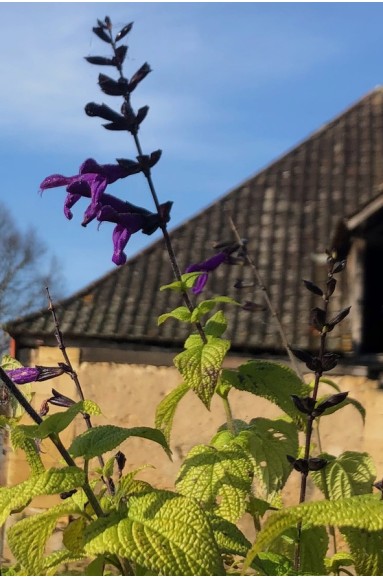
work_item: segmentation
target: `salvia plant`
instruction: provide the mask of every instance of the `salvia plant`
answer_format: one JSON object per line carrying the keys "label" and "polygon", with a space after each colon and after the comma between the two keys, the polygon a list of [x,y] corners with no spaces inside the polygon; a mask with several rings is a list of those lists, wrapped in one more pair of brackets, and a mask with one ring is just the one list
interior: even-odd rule
{"label": "salvia plant", "polygon": [[[369,454],[347,451],[334,457],[317,446],[315,434],[323,421],[350,403],[364,416],[364,409],[324,375],[338,364],[338,356],[326,349],[328,335],[349,313],[349,307],[333,315],[328,307],[346,263],[349,241],[346,227],[341,222],[328,248],[326,277],[322,287],[304,279],[305,288],[316,296],[318,304],[311,312],[309,322],[319,336],[317,354],[290,348],[257,269],[231,218],[232,241],[218,243],[213,254],[203,262],[192,264],[183,272],[179,269],[167,228],[172,202],[159,202],[151,171],[161,157],[161,150],[145,154],[138,135],[149,108],[134,109],[130,98],[151,70],[146,62],[128,79],[123,68],[128,47],[122,42],[133,28],[130,22],[116,34],[108,16],[92,30],[109,49],[109,56],[87,56],[88,63],[113,70],[113,77],[100,72],[98,81],[101,92],[123,100],[119,112],[104,104],[90,103],[84,108],[87,115],[105,120],[104,129],[130,133],[136,150],[135,159],[118,158],[115,163],[103,165],[88,158],[73,177],[54,174],[42,180],[41,190],[65,186],[64,214],[71,220],[73,207],[83,196],[88,203],[82,222],[84,227],[93,221],[113,223],[113,262],[119,267],[127,261],[124,251],[131,235],[141,232],[146,235],[161,230],[175,278],[160,290],[179,292],[179,307],[160,316],[159,325],[172,318],[189,325],[190,335],[174,361],[183,382],[162,400],[157,409],[155,427],[94,426],[92,421],[101,411],[97,404],[86,398],[68,356],[53,303],[48,292],[53,328],[63,360],[54,367],[23,367],[8,355],[3,359],[0,375],[3,385],[2,403],[7,403],[8,412],[0,417],[0,426],[8,429],[12,447],[23,450],[30,468],[29,478],[15,486],[0,488],[0,520],[3,525],[12,513],[23,511],[35,496],[58,495],[61,502],[41,513],[25,517],[10,527],[6,538],[15,561],[2,566],[2,575],[53,575],[74,564],[86,575],[341,575],[381,575],[383,571],[383,482],[375,482],[375,469]],[[251,314],[265,306],[252,302],[239,303],[226,295],[204,300],[201,295],[215,269],[245,262],[254,279],[236,282],[236,287],[261,286],[293,367],[269,361],[252,359],[232,370],[222,367],[231,345],[224,335],[228,325],[222,307],[242,307]],[[181,399],[191,389],[208,410],[214,395],[221,399],[228,419],[208,444],[194,446],[181,466],[173,491],[161,489],[139,479],[140,468],[125,472],[126,459],[118,445],[135,435],[162,446],[165,460],[171,456],[169,445],[174,414]],[[229,400],[237,389],[267,399],[279,408],[281,415],[278,419],[255,417],[248,424],[233,417]],[[116,181],[141,172],[147,182],[152,200],[152,210],[112,196],[108,189]],[[37,410],[33,406],[31,389],[41,381],[55,378],[66,372],[75,382],[79,399],[75,401],[53,387],[51,396]],[[62,465],[46,470],[41,459],[41,443],[53,443],[62,457]],[[294,506],[283,506],[283,488],[294,469],[301,479]],[[77,418],[83,417],[88,428],[65,447],[59,435]],[[60,550],[46,554],[46,543],[63,516],[67,521]],[[246,512],[254,520],[255,540],[251,543],[236,525]],[[320,501],[307,501],[307,483],[309,478],[322,494]],[[303,363],[314,378],[307,384],[298,371]],[[332,395],[321,393],[323,381],[335,391]],[[61,409],[49,416],[51,405]],[[27,414],[30,424],[19,421]]]}

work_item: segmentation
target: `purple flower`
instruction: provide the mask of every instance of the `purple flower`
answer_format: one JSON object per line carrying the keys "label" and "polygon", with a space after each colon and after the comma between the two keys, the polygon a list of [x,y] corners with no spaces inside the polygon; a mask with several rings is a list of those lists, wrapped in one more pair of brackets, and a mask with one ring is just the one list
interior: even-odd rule
{"label": "purple flower", "polygon": [[202,273],[196,280],[193,287],[193,293],[197,295],[202,292],[207,282],[208,278],[208,273],[214,270],[221,264],[228,261],[228,256],[227,252],[220,252],[203,262],[191,265],[186,269],[186,273],[196,272],[200,272]]}
{"label": "purple flower", "polygon": [[87,159],[81,166],[78,175],[68,177],[58,174],[51,175],[44,179],[40,186],[41,191],[51,188],[65,186],[68,194],[64,204],[64,211],[66,218],[71,219],[73,215],[70,209],[82,197],[91,198],[91,202],[84,217],[83,225],[85,226],[96,217],[97,213],[100,209],[100,203],[107,186],[122,178],[139,171],[140,167],[138,163],[132,163],[132,166],[128,169],[119,165],[114,165],[110,164],[100,165],[93,159]]}
{"label": "purple flower", "polygon": [[11,370],[6,371],[7,375],[11,378],[14,383],[20,385],[32,382],[39,381],[44,381],[62,375],[66,371],[65,367],[51,367],[37,366],[35,367],[22,367]]}
{"label": "purple flower", "polygon": [[101,222],[108,221],[116,224],[112,235],[114,250],[112,260],[116,265],[123,265],[127,258],[124,250],[132,234],[141,230],[147,234],[151,234],[157,229],[160,224],[160,218],[158,214],[150,212],[143,208],[128,204],[130,208],[129,212],[125,209],[123,213],[109,205],[103,206],[97,214],[97,219]]}

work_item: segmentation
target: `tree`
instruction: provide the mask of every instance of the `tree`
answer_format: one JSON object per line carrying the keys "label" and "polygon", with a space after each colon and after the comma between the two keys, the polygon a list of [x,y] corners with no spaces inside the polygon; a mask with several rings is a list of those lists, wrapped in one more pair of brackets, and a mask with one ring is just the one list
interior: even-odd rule
{"label": "tree", "polygon": [[24,233],[19,230],[14,219],[5,204],[0,202],[0,357],[6,350],[9,339],[6,333],[1,328],[1,324],[10,319],[15,318],[42,307],[47,304],[47,298],[44,287],[50,286],[57,298],[59,292],[62,293],[63,281],[61,270],[55,257],[49,257],[46,245],[38,236],[35,230],[31,228]]}

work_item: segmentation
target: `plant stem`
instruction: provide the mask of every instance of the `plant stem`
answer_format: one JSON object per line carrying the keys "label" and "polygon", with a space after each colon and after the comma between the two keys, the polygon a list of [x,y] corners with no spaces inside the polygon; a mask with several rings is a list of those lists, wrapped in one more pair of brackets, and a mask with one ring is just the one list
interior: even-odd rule
{"label": "plant stem", "polygon": [[[10,394],[14,396],[18,402],[37,425],[41,424],[43,420],[38,414],[6,373],[3,368],[0,367],[0,379],[4,382],[10,393]],[[50,434],[49,437],[69,467],[70,466],[77,467],[75,462],[68,452],[57,434]],[[82,486],[87,497],[97,517],[102,517],[104,514],[98,501],[89,484],[87,479],[83,486]]]}
{"label": "plant stem", "polygon": [[227,425],[228,429],[231,433],[236,434],[236,430],[234,425],[232,412],[231,407],[229,401],[227,397],[222,397],[223,404],[225,412]]}
{"label": "plant stem", "polygon": [[237,241],[241,246],[244,251],[246,261],[253,271],[258,284],[263,293],[268,308],[275,322],[284,347],[287,353],[294,370],[303,382],[303,378],[299,369],[296,359],[291,350],[283,327],[278,315],[272,303],[267,290],[257,267],[247,252],[246,248],[240,236],[231,216],[229,216],[229,220],[231,228],[235,236]]}

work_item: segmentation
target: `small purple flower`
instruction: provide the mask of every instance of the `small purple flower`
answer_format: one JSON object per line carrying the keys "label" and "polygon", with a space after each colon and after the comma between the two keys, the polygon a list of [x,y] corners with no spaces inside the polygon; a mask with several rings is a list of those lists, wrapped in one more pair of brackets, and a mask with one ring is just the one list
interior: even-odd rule
{"label": "small purple flower", "polygon": [[73,216],[71,209],[76,202],[82,197],[91,198],[91,202],[87,210],[83,223],[85,227],[89,222],[95,218],[100,208],[100,201],[108,185],[135,172],[139,172],[140,168],[138,163],[128,169],[120,166],[119,164],[115,165],[110,164],[100,165],[93,159],[87,159],[81,166],[78,175],[68,177],[58,174],[51,175],[44,179],[40,186],[41,191],[51,188],[65,186],[68,194],[64,204],[64,210],[65,216],[70,220]]}
{"label": "small purple flower", "polygon": [[147,234],[151,234],[157,229],[160,224],[159,216],[155,213],[151,213],[144,209],[130,204],[131,211],[120,212],[109,205],[101,207],[97,215],[97,219],[101,222],[108,221],[116,224],[112,235],[114,250],[112,260],[116,265],[123,265],[126,261],[127,257],[124,250],[132,234],[141,230]]}
{"label": "small purple flower", "polygon": [[20,385],[38,381],[43,381],[60,376],[61,375],[66,372],[65,367],[51,367],[37,366],[35,367],[22,367],[11,370],[6,371],[7,375],[11,378],[14,383]]}
{"label": "small purple flower", "polygon": [[197,295],[202,292],[208,280],[208,273],[216,269],[220,265],[225,262],[228,262],[228,256],[227,252],[220,252],[203,262],[191,265],[186,269],[186,273],[199,272],[203,272],[196,280],[193,287],[193,293]]}

